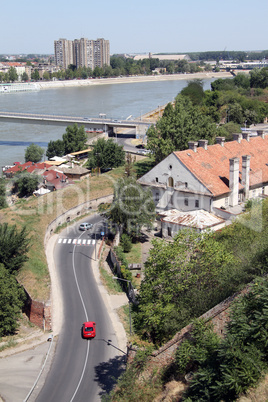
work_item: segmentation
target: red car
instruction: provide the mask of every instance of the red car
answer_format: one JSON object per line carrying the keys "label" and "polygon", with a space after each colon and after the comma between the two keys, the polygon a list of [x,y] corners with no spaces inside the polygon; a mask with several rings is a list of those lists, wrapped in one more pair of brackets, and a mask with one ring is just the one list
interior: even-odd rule
{"label": "red car", "polygon": [[96,323],[92,321],[88,321],[90,322],[84,322],[82,329],[83,338],[94,338],[96,335]]}

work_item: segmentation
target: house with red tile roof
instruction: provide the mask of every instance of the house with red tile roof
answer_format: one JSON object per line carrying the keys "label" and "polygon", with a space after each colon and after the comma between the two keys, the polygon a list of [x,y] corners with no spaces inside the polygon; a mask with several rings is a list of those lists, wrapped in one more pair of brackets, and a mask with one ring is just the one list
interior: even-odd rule
{"label": "house with red tile roof", "polygon": [[224,137],[217,137],[215,145],[208,145],[207,139],[196,142],[189,142],[189,149],[172,153],[137,181],[143,186],[151,188],[158,212],[176,209],[181,212],[202,210],[225,218],[244,202],[249,199],[268,195],[268,136],[261,130],[256,137],[250,137],[249,133],[234,134],[234,140],[226,143]]}
{"label": "house with red tile roof", "polygon": [[70,184],[73,184],[73,181],[68,179],[68,178],[63,172],[55,171],[51,165],[47,163],[43,162],[39,163],[27,162],[23,164],[19,163],[8,169],[3,172],[7,178],[12,178],[16,174],[23,171],[26,171],[31,174],[36,174],[42,176],[43,180],[42,186],[52,191],[60,189]]}
{"label": "house with red tile roof", "polygon": [[42,173],[43,179],[43,185],[48,189],[52,191],[57,190],[58,190],[67,186],[68,185],[73,183],[72,181],[70,182],[68,178],[65,174],[59,172],[51,169],[52,170],[46,170],[46,171]]}
{"label": "house with red tile roof", "polygon": [[3,174],[8,178],[12,177],[17,173],[27,170],[28,173],[32,173],[34,172],[38,174],[39,173],[45,170],[50,167],[50,165],[43,162],[35,163],[30,161],[22,164],[21,163],[17,163],[12,167],[3,171]]}

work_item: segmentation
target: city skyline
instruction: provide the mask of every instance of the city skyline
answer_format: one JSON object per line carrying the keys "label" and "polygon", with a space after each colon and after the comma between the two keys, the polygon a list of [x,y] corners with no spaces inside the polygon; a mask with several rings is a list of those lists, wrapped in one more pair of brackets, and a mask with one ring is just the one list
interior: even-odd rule
{"label": "city skyline", "polygon": [[26,7],[17,0],[3,6],[5,18],[1,18],[0,32],[2,39],[0,49],[0,54],[54,54],[54,39],[59,38],[106,38],[110,43],[110,54],[133,53],[182,53],[210,51],[244,51],[267,50],[267,40],[268,28],[266,22],[266,16],[268,9],[268,2],[264,0],[256,0],[253,6],[250,0],[239,0],[235,2],[228,0],[221,4],[211,0],[198,1],[193,0],[187,4],[168,0],[164,4],[150,0],[138,0],[134,3],[127,4],[121,0],[117,0],[113,2],[103,1],[100,7],[97,3],[91,4],[83,0],[79,4],[79,8],[62,0],[55,2],[48,0],[45,5],[33,3]]}

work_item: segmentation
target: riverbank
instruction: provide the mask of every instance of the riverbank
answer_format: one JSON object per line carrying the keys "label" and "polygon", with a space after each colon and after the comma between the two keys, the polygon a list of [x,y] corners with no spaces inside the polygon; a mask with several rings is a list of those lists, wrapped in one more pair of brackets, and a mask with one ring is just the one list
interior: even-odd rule
{"label": "riverbank", "polygon": [[166,81],[189,80],[198,79],[227,78],[231,78],[233,74],[226,72],[217,72],[219,73],[211,72],[201,72],[203,73],[185,74],[179,74],[144,76],[117,77],[113,78],[98,78],[94,79],[90,78],[84,80],[80,79],[60,81],[49,81],[39,82],[40,89],[47,89],[73,87],[79,87],[98,85],[124,84],[128,83],[151,82]]}

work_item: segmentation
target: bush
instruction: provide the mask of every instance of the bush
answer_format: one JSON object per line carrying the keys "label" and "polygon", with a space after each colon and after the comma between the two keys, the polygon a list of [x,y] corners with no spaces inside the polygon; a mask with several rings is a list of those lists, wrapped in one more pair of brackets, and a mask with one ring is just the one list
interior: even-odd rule
{"label": "bush", "polygon": [[130,251],[132,247],[132,243],[130,237],[125,234],[124,233],[121,237],[120,244],[122,248],[124,253],[126,253],[130,252]]}
{"label": "bush", "polygon": [[195,324],[193,328],[191,341],[185,341],[178,349],[176,353],[176,362],[181,373],[185,374],[189,371],[198,368],[184,397],[185,401],[233,401],[250,387],[255,385],[268,366],[267,362],[268,354],[267,348],[268,330],[268,279],[259,278],[253,285],[250,292],[237,300],[233,305],[225,339],[221,341],[210,330],[205,328],[203,323]]}

